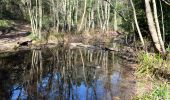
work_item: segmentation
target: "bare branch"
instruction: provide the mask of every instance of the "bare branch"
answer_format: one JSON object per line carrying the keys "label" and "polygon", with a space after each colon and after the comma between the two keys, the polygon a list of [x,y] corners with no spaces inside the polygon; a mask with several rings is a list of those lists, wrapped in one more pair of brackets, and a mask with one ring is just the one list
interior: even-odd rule
{"label": "bare branch", "polygon": [[163,0],[162,0],[164,3],[170,6],[170,2]]}
{"label": "bare branch", "polygon": [[118,14],[119,16],[123,18],[123,20],[127,22],[128,20],[120,13],[122,12],[117,11],[114,6],[114,5],[109,2],[110,1],[104,0],[105,1],[110,4],[113,8]]}

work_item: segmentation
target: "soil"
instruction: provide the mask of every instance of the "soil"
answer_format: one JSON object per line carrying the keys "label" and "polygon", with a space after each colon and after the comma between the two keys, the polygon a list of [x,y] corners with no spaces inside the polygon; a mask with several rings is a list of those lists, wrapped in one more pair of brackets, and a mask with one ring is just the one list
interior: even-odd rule
{"label": "soil", "polygon": [[17,21],[15,21],[15,23],[11,26],[10,27],[14,28],[8,31],[10,32],[3,34],[1,34],[0,37],[0,52],[2,52],[13,51],[15,47],[19,46],[18,45],[17,42],[29,41],[31,39],[26,36],[28,36],[30,31],[31,31],[30,25],[26,23]]}

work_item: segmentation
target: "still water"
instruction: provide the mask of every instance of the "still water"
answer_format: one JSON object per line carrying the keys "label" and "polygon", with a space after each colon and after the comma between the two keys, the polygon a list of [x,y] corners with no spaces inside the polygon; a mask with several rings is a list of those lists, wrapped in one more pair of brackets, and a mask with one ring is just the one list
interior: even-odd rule
{"label": "still water", "polygon": [[122,74],[123,70],[122,64],[122,60],[118,57],[112,52],[101,50],[90,49],[76,48],[71,49],[67,47],[54,47],[56,48],[39,50],[23,51],[13,53],[3,54],[0,55],[0,100],[121,100],[129,100],[130,96],[127,96],[127,92],[122,91],[122,85],[126,77]]}

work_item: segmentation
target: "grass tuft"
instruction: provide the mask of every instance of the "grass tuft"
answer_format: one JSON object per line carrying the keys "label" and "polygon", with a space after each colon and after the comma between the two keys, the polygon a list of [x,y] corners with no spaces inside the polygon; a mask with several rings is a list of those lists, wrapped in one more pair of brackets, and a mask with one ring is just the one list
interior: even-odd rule
{"label": "grass tuft", "polygon": [[137,73],[135,74],[139,74],[137,75],[142,77],[143,76],[153,76],[154,74],[155,68],[159,68],[163,66],[163,62],[164,62],[163,58],[160,58],[162,57],[158,54],[151,53],[149,54],[150,53],[141,52],[141,54],[140,52],[138,56],[139,64],[139,65],[137,69]]}

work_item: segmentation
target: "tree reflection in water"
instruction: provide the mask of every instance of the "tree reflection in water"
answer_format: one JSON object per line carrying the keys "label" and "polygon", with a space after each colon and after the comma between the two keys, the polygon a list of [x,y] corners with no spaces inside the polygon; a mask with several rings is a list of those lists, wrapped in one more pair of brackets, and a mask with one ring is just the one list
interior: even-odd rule
{"label": "tree reflection in water", "polygon": [[[120,96],[120,91],[119,87],[121,78],[121,72],[119,62],[119,60],[115,58],[114,53],[107,51],[88,49],[77,48],[71,49],[64,47],[59,47],[57,48],[48,49],[42,50],[34,50],[30,52],[24,52],[26,57],[22,58],[17,56],[18,59],[14,58],[10,60],[11,62],[21,60],[16,64],[12,64],[2,65],[9,68],[19,66],[15,69],[20,73],[12,77],[18,77],[22,80],[15,80],[15,81],[11,78],[7,80],[0,80],[5,82],[9,86],[3,86],[3,91],[11,91],[3,93],[9,93],[10,98],[11,100],[20,99],[35,99],[66,100],[104,100],[102,99],[109,100],[116,96]],[[3,62],[9,61],[9,60],[10,56],[5,59],[5,61],[2,57]],[[2,98],[9,98],[4,95],[2,95]],[[11,71],[9,74],[10,75],[16,72]],[[24,70],[19,70],[22,68]]]}

